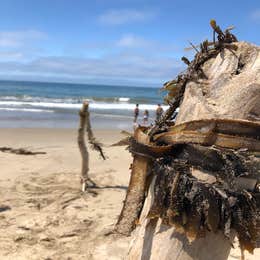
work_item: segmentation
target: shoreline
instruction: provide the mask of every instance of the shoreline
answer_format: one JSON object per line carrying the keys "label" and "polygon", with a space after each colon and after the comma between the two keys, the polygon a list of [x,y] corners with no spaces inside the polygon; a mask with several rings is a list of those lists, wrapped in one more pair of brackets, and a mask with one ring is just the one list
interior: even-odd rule
{"label": "shoreline", "polygon": [[[18,129],[23,128],[32,128],[39,129],[37,128],[52,129],[78,129],[79,120],[78,111],[73,114],[44,113],[30,114],[21,112],[17,113],[12,112],[12,113],[7,112],[5,113],[0,113],[0,129],[7,129],[14,128]],[[133,124],[134,116],[128,116],[126,117],[118,115],[96,114],[90,112],[90,118],[91,124],[93,129],[102,130],[125,130],[129,131],[129,130],[133,129]],[[149,124],[154,123],[154,117],[149,117]],[[137,122],[141,123],[144,118],[140,115]]]}

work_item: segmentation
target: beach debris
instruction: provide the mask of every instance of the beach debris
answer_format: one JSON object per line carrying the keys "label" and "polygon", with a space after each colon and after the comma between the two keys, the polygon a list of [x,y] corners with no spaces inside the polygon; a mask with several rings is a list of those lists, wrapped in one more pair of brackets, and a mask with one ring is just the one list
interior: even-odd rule
{"label": "beach debris", "polygon": [[[139,217],[140,212],[142,208],[145,196],[146,184],[147,176],[149,173],[149,161],[150,159],[138,154],[133,154],[134,160],[133,158],[133,163],[131,169],[131,177],[129,186],[127,191],[126,198],[124,202],[124,205],[115,228],[115,232],[120,234],[130,236],[131,232],[135,227],[136,222]],[[149,144],[149,137],[145,134],[143,132],[140,128],[136,128],[134,135],[134,139],[139,143],[144,144]]]}
{"label": "beach debris", "polygon": [[[191,156],[196,157],[190,154],[187,156],[188,150],[183,147],[185,151],[177,154],[176,157],[170,156],[162,158],[154,163],[153,168],[157,176],[154,188],[154,200],[151,208],[148,214],[148,218],[161,218],[164,224],[172,226],[176,226],[179,232],[184,233],[190,241],[194,240],[205,235],[207,230],[215,232],[220,229],[226,237],[230,238],[231,229],[235,230],[238,236],[241,248],[245,249],[252,253],[256,245],[258,230],[257,225],[260,224],[258,204],[260,202],[257,197],[256,184],[258,180],[254,180],[255,185],[251,186],[244,185],[242,188],[234,181],[239,179],[243,182],[242,176],[246,176],[245,180],[251,176],[245,171],[252,170],[246,167],[245,161],[249,159],[250,154],[244,155],[240,155],[235,158],[230,158],[233,154],[227,150],[215,150],[220,157],[218,160],[222,162],[215,168],[213,164],[208,167],[206,162],[204,168],[202,164],[195,161],[185,160]],[[191,172],[192,167],[200,167],[200,169],[209,170],[210,167],[211,174],[216,176],[217,181],[211,184],[198,180]]]}
{"label": "beach debris", "polygon": [[[172,120],[177,108],[183,103],[186,87],[190,82],[202,88],[205,83],[209,84],[206,65],[209,60],[214,59],[227,49],[237,58],[237,38],[230,32],[233,28],[232,26],[222,31],[214,19],[209,22],[213,30],[213,42],[205,41],[200,44],[198,48],[191,44],[196,51],[194,60],[190,61],[185,57],[181,58],[189,68],[174,79],[164,84],[163,89],[168,92],[165,100],[170,107],[153,126],[147,128],[139,127],[135,130],[134,136],[129,138],[130,143],[129,150],[133,155],[132,171],[128,189],[122,210],[115,228],[116,232],[129,236],[133,230],[141,222],[139,221],[148,189],[152,192],[151,206],[146,216],[148,220],[143,223],[150,223],[149,219],[161,219],[163,225],[174,226],[177,231],[183,234],[191,241],[201,237],[205,237],[208,232],[221,232],[224,236],[232,241],[231,229],[235,231],[242,251],[247,250],[252,254],[259,238],[260,222],[260,195],[259,191],[260,181],[260,122],[254,121],[233,119],[232,115],[227,118],[222,114],[199,120],[184,120],[176,125]],[[140,243],[133,251],[132,256],[143,255],[146,250],[153,250],[149,244],[146,249],[144,245],[140,254]],[[145,235],[141,232],[139,242],[143,244]],[[145,230],[149,234],[149,224],[146,225]],[[150,236],[156,236],[153,231]]]}
{"label": "beach debris", "polygon": [[0,205],[0,213],[10,210],[11,210],[11,207],[7,205]]}
{"label": "beach debris", "polygon": [[[217,56],[222,50],[226,48],[230,50],[236,50],[237,46],[231,43],[237,42],[237,38],[229,31],[233,28],[228,28],[223,32],[217,24],[215,20],[211,20],[210,24],[213,29],[214,34],[214,38],[212,44],[207,40],[200,44],[200,52],[190,41],[190,43],[197,53],[196,54],[193,61],[190,62],[186,57],[182,57],[182,59],[188,67],[186,71],[178,75],[175,79],[165,83],[162,89],[168,92],[167,96],[165,97],[165,101],[170,107],[164,114],[158,122],[149,130],[149,135],[152,137],[161,128],[166,125],[169,120],[170,122],[174,113],[179,106],[183,97],[186,85],[191,81],[196,81],[200,79],[207,79],[207,77],[203,71],[202,65],[210,59]],[[218,41],[215,40],[215,34],[219,35],[218,36]]]}
{"label": "beach debris", "polygon": [[194,44],[192,42],[188,41],[191,46],[190,48],[186,48],[183,50],[189,50],[194,49],[197,53],[201,52],[197,49],[199,46],[194,46]]}
{"label": "beach debris", "polygon": [[130,139],[129,137],[126,137],[113,144],[110,146],[126,146],[130,144],[129,138]]}
{"label": "beach debris", "polygon": [[[220,27],[219,27],[214,19],[213,18],[210,22],[210,24],[213,30],[213,41],[216,47],[217,45],[215,44],[219,44],[228,43],[236,42],[238,41],[235,35],[231,34],[230,31],[234,29],[234,26],[231,26],[229,27],[223,32]],[[218,42],[215,41],[215,34],[217,34]]]}
{"label": "beach debris", "polygon": [[37,152],[31,151],[27,149],[23,148],[18,148],[4,147],[0,147],[0,150],[1,152],[12,153],[19,155],[31,155],[46,154],[46,152]]}
{"label": "beach debris", "polygon": [[123,129],[120,133],[123,135],[127,136],[117,142],[111,145],[112,146],[125,146],[130,144],[130,138],[133,137],[133,134],[124,130]]}
{"label": "beach debris", "polygon": [[87,130],[89,144],[91,145],[91,148],[99,152],[101,156],[104,160],[106,159],[102,149],[101,147],[101,143],[97,142],[93,134],[93,133],[90,122],[89,109],[88,111],[89,103],[86,101],[84,101],[82,107],[79,113],[80,119],[80,121],[78,131],[78,144],[82,159],[81,178],[82,187],[82,191],[85,192],[86,191],[88,186],[92,186],[95,187],[96,183],[92,180],[90,178],[88,172],[89,174],[89,155],[85,141],[85,133]]}
{"label": "beach debris", "polygon": [[95,139],[91,126],[89,113],[88,106],[84,105],[86,106],[85,109],[86,109],[85,112],[86,126],[86,130],[88,137],[88,141],[92,149],[97,151],[97,153],[98,151],[103,160],[106,160],[106,158],[102,149],[102,144]]}
{"label": "beach debris", "polygon": [[154,140],[160,143],[168,144],[174,144],[191,143],[204,145],[209,146],[215,145],[216,147],[220,147],[234,149],[240,149],[246,147],[250,151],[260,151],[260,142],[259,138],[260,128],[260,124],[256,122],[245,121],[226,119],[208,119],[204,120],[191,121],[168,128],[167,132],[162,133],[154,136]]}

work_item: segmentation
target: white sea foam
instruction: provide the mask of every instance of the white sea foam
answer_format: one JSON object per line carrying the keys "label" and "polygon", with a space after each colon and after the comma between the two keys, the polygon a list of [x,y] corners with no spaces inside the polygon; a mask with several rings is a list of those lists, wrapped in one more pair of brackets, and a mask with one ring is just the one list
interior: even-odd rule
{"label": "white sea foam", "polygon": [[130,98],[124,97],[120,97],[118,100],[121,102],[127,102],[131,99]]}
{"label": "white sea foam", "polygon": [[15,111],[30,112],[42,112],[40,113],[44,112],[49,113],[53,113],[55,112],[51,110],[35,109],[19,108],[8,108],[8,107],[6,108],[0,107],[0,110],[11,111]]}
{"label": "white sea foam", "polygon": [[0,96],[0,101],[8,101],[27,102],[34,102],[53,103],[76,103],[80,102],[84,100],[91,102],[93,101],[92,99],[84,98],[56,98],[38,97],[34,97],[27,95],[24,95],[20,96]]}
{"label": "white sea foam", "polygon": [[[82,105],[82,104],[63,103],[45,102],[32,102],[12,101],[0,101],[0,106],[25,107],[23,106],[30,107],[49,108],[70,109],[80,109]],[[89,107],[92,109],[115,110],[132,110],[135,108],[135,104],[123,103],[100,103],[96,102],[94,103],[90,103]],[[151,110],[156,110],[157,106],[158,105],[146,104],[139,104],[139,109],[142,110],[146,110],[144,109]],[[161,106],[164,108],[162,109],[166,109],[169,107],[165,106]]]}
{"label": "white sea foam", "polygon": [[104,114],[106,113],[100,114],[94,112],[90,115],[93,117],[98,117],[107,118],[111,118],[109,119],[113,118],[117,119],[118,117],[118,119],[122,118],[127,119],[125,118],[131,119],[134,117],[130,116],[123,114],[125,115],[110,114]]}

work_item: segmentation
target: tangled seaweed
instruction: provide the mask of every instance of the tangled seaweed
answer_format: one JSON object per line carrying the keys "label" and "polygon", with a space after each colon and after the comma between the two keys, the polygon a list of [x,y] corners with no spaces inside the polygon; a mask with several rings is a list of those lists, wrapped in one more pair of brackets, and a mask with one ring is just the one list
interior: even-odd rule
{"label": "tangled seaweed", "polygon": [[[247,250],[252,253],[256,245],[260,221],[259,210],[257,206],[257,192],[249,192],[243,189],[241,190],[233,185],[232,189],[225,181],[223,185],[223,171],[226,178],[236,178],[238,174],[242,175],[244,171],[238,171],[233,166],[234,172],[230,172],[229,164],[223,165],[222,169],[218,169],[216,173],[219,177],[219,181],[217,181],[213,184],[209,184],[199,180],[191,174],[191,169],[192,165],[185,160],[178,159],[168,156],[168,157],[156,160],[153,167],[156,178],[154,189],[154,201],[152,206],[148,215],[149,218],[161,218],[164,224],[176,227],[176,230],[185,234],[190,241],[192,241],[197,238],[205,236],[207,230],[214,232],[221,230],[228,239],[232,229],[236,231],[240,244],[241,248]],[[240,165],[237,162],[236,166]]]}
{"label": "tangled seaweed", "polygon": [[34,152],[27,149],[21,148],[16,149],[9,147],[0,147],[0,151],[3,152],[8,153],[12,153],[20,155],[31,155],[46,154],[46,152]]}

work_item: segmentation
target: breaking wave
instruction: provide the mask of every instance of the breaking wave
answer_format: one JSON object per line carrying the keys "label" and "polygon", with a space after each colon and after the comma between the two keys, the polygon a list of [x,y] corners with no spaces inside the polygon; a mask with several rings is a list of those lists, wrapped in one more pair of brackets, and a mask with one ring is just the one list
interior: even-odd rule
{"label": "breaking wave", "polygon": [[[13,108],[15,107],[20,108],[25,108],[27,109],[33,107],[41,108],[60,109],[80,109],[82,105],[81,103],[61,102],[57,102],[61,100],[51,100],[52,102],[51,103],[49,99],[48,101],[50,102],[35,101],[37,100],[31,101],[27,101],[5,100],[1,99],[0,102],[0,106],[2,107],[6,107],[6,106]],[[89,108],[95,110],[132,110],[135,108],[135,104],[128,103],[124,101],[125,102],[117,102],[109,103],[101,102],[89,101],[90,103]],[[141,110],[155,110],[157,107],[157,105],[149,104],[139,104],[140,111]],[[167,106],[161,106],[166,110]]]}
{"label": "breaking wave", "polygon": [[35,109],[19,108],[14,108],[6,107],[8,108],[4,107],[0,107],[0,110],[9,111],[15,111],[30,112],[36,112],[36,113],[38,112],[43,113],[41,112],[49,113],[53,113],[55,112],[51,110]]}

